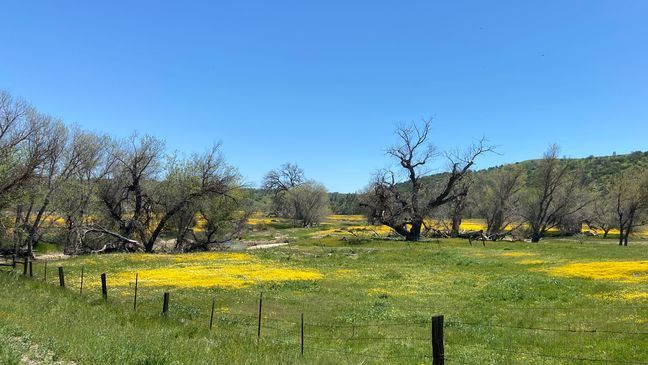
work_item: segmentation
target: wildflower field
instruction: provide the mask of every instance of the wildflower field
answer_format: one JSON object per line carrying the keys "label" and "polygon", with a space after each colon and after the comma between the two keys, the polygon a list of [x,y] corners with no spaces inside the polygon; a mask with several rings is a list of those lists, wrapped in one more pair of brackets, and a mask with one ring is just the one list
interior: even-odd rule
{"label": "wildflower field", "polygon": [[[441,313],[445,319],[445,351],[447,364],[547,364],[648,363],[648,241],[637,240],[626,247],[618,247],[613,239],[547,239],[538,244],[519,242],[494,242],[470,246],[465,239],[441,239],[409,243],[391,238],[387,232],[370,233],[374,227],[355,217],[330,216],[320,228],[294,228],[282,220],[256,221],[246,240],[284,238],[290,244],[270,249],[178,254],[111,254],[48,260],[45,279],[45,259],[33,262],[33,279],[4,267],[0,277],[0,337],[0,364],[24,362],[94,364],[343,364],[430,364],[430,317]],[[100,274],[107,273],[108,299],[102,300]],[[161,315],[164,292],[170,293],[169,314]],[[66,289],[59,288],[58,267],[64,267]],[[301,355],[301,315],[304,319],[304,351]],[[260,328],[258,320],[261,291],[263,296]],[[136,309],[134,303],[136,274],[138,279]],[[83,292],[80,283],[82,269],[84,277]]]}

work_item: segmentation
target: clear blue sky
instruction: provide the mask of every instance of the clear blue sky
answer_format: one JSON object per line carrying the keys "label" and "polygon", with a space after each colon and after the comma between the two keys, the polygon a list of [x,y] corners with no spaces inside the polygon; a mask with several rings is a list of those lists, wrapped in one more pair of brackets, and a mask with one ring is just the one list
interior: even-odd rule
{"label": "clear blue sky", "polygon": [[259,182],[267,171],[289,160],[303,166],[308,176],[324,183],[332,191],[350,192],[364,187],[375,170],[389,164],[383,149],[394,142],[394,123],[435,117],[434,141],[440,149],[460,148],[485,134],[502,154],[481,159],[479,167],[538,157],[551,142],[560,143],[564,155],[575,157],[648,150],[648,1],[404,1],[202,1],[41,1],[7,0],[0,9],[0,88],[25,98],[45,112],[87,128],[126,137],[134,129],[166,139],[170,150],[199,151],[220,140],[227,158],[252,185]]}

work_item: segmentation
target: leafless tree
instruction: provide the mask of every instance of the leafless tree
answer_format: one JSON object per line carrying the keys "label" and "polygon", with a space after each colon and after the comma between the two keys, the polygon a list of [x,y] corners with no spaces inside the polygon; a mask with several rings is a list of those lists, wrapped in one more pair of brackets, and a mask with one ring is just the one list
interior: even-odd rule
{"label": "leafless tree", "polygon": [[24,101],[15,99],[8,93],[0,90],[0,167],[0,205],[6,206],[11,201],[12,195],[15,193],[32,179],[37,169],[48,157],[51,151],[52,141],[48,133],[51,127],[52,122],[50,117],[39,113],[31,106]]}
{"label": "leafless tree", "polygon": [[473,183],[473,182],[468,173],[461,183],[459,183],[456,189],[457,193],[456,194],[457,198],[447,204],[449,212],[450,222],[450,237],[458,237],[460,233],[460,228],[468,203],[469,193]]}
{"label": "leafless tree", "polygon": [[282,216],[289,217],[300,223],[301,227],[306,227],[318,224],[329,210],[328,196],[326,190],[322,185],[311,180],[306,180],[304,172],[297,164],[285,163],[280,168],[269,171],[264,178],[262,188],[273,193],[272,209],[274,213]]}
{"label": "leafless tree", "polygon": [[98,221],[98,213],[100,209],[97,200],[100,185],[112,170],[115,159],[116,145],[110,137],[76,129],[73,133],[70,149],[72,155],[78,156],[78,164],[71,178],[66,179],[55,195],[54,203],[56,211],[65,221],[65,253],[78,253],[84,251],[84,246],[89,240],[88,233],[92,232],[104,234]]}
{"label": "leafless tree", "polygon": [[159,176],[164,152],[164,143],[160,140],[150,136],[139,137],[134,134],[119,147],[115,155],[115,161],[109,174],[100,181],[98,194],[105,207],[107,222],[104,228],[110,230],[116,230],[121,237],[137,237],[143,244],[147,239],[147,230],[154,219],[153,212],[153,204],[149,192]]}
{"label": "leafless tree", "polygon": [[581,180],[566,161],[560,160],[558,156],[559,150],[558,145],[551,145],[536,168],[532,173],[521,204],[522,216],[531,229],[531,242],[539,242],[549,229],[556,227],[567,218],[583,209],[589,202],[583,198],[582,193],[583,184]]}
{"label": "leafless tree", "polygon": [[624,171],[618,178],[614,180],[610,189],[612,196],[617,217],[617,227],[620,233],[619,238],[619,245],[627,246],[629,237],[636,227],[646,224],[648,219],[648,172],[633,169],[628,171]]}
{"label": "leafless tree", "polygon": [[[70,147],[67,127],[60,122],[51,124],[46,132],[50,142],[49,152],[42,164],[38,166],[35,175],[35,179],[28,190],[29,206],[24,219],[24,228],[27,233],[26,247],[28,255],[33,256],[33,247],[41,239],[40,229],[46,218],[52,213],[51,204],[53,197],[62,184],[74,174],[80,162],[80,156]],[[34,213],[33,219],[29,218]]]}
{"label": "leafless tree", "polygon": [[618,225],[617,209],[617,202],[610,190],[612,186],[609,184],[605,184],[604,186],[596,188],[591,192],[592,196],[590,199],[592,203],[587,210],[585,221],[591,229],[597,229],[603,231],[603,238],[607,238],[610,231]]}
{"label": "leafless tree", "polygon": [[[38,236],[38,228],[41,222],[51,195],[47,193],[54,180],[48,177],[51,171],[58,168],[58,157],[61,152],[61,147],[65,142],[65,128],[63,124],[39,112],[24,101],[15,99],[6,92],[0,90],[0,207],[5,207],[13,203],[17,204],[13,230],[14,242],[14,253],[24,250],[27,254],[32,255],[32,247]],[[39,192],[45,192],[43,197]]]}
{"label": "leafless tree", "polygon": [[325,187],[321,184],[311,181],[307,181],[289,190],[286,195],[286,199],[289,209],[288,213],[290,217],[299,222],[302,227],[310,227],[319,224],[324,217],[329,213],[329,204],[328,195]]}
{"label": "leafless tree", "polygon": [[305,181],[304,170],[295,164],[285,163],[280,168],[269,171],[264,178],[263,188],[274,191],[286,191],[304,183]]}
{"label": "leafless tree", "polygon": [[520,193],[524,187],[525,179],[524,170],[517,167],[500,167],[494,171],[479,175],[473,189],[472,200],[476,213],[481,217],[485,218],[487,227],[486,234],[490,237],[495,237],[500,234],[508,227],[519,224],[519,213]]}
{"label": "leafless tree", "polygon": [[215,197],[223,197],[234,199],[232,193],[241,187],[237,184],[238,174],[233,168],[226,164],[220,152],[219,146],[215,145],[207,152],[201,155],[195,155],[187,160],[181,160],[171,159],[166,169],[167,173],[166,178],[157,187],[154,202],[157,221],[152,227],[152,231],[145,241],[145,251],[151,252],[158,237],[171,218],[194,203],[198,202],[202,199],[209,199]]}
{"label": "leafless tree", "polygon": [[404,171],[407,179],[400,185],[393,171],[383,171],[377,174],[364,195],[362,205],[366,207],[370,219],[390,227],[401,236],[410,241],[420,240],[421,231],[425,218],[429,217],[434,209],[456,200],[466,192],[457,188],[465,178],[478,157],[494,149],[490,146],[486,146],[484,139],[471,146],[462,154],[444,154],[449,163],[449,172],[442,176],[442,180],[437,184],[424,184],[423,178],[429,173],[424,169],[429,167],[429,162],[439,155],[428,140],[431,132],[431,124],[428,120],[419,125],[415,124],[399,126],[396,131],[400,144],[388,149],[387,154],[395,159]]}
{"label": "leafless tree", "polygon": [[262,186],[263,189],[272,193],[272,203],[270,209],[273,214],[281,216],[286,216],[290,208],[287,204],[286,196],[288,191],[303,184],[306,180],[303,169],[295,164],[285,163],[277,169],[273,169],[266,174],[263,181]]}
{"label": "leafless tree", "polygon": [[200,225],[198,230],[188,227],[186,231],[191,233],[193,240],[187,245],[188,241],[176,241],[184,245],[182,249],[185,252],[188,245],[189,250],[203,249],[207,249],[212,245],[218,245],[230,241],[239,236],[245,230],[248,218],[252,215],[253,210],[245,190],[237,189],[227,196],[217,196],[202,200],[197,206],[197,215]]}

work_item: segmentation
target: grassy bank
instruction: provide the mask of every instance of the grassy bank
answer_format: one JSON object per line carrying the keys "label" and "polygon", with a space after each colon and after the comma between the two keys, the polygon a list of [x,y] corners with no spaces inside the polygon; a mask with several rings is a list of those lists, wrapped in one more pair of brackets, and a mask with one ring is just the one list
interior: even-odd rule
{"label": "grassy bank", "polygon": [[[364,239],[351,242],[335,237],[303,240],[286,248],[240,253],[208,253],[185,255],[109,255],[82,257],[49,262],[47,282],[43,281],[45,264],[41,261],[34,264],[34,279],[26,279],[17,274],[0,274],[0,321],[4,338],[25,338],[61,359],[83,363],[147,364],[268,363],[427,363],[430,350],[430,316],[442,313],[446,319],[446,357],[461,363],[563,363],[605,361],[648,362],[648,248],[643,244],[622,248],[603,240],[581,243],[564,240],[548,240],[541,244],[513,243],[491,243],[486,246],[468,246],[464,239],[411,243]],[[263,290],[264,299],[261,339],[257,342],[257,317],[259,294]],[[104,271],[108,276],[109,302],[101,299],[99,276]],[[305,357],[300,356],[300,313],[305,315]],[[56,266],[64,266],[67,289],[57,288]],[[170,312],[165,318],[161,314],[163,292],[171,292]],[[216,299],[214,329],[208,329],[212,297]],[[133,310],[135,272],[139,275],[137,312]],[[84,269],[84,293],[80,294],[80,268]],[[10,348],[0,354],[10,360],[13,356]]]}

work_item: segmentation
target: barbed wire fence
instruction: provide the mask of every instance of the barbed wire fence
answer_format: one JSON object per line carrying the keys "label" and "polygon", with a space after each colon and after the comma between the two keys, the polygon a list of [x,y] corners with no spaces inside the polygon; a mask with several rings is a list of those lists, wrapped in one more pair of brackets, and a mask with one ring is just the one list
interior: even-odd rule
{"label": "barbed wire fence", "polygon": [[[267,332],[274,336],[274,344],[299,348],[302,356],[307,357],[314,354],[321,356],[334,355],[356,360],[371,359],[381,362],[428,362],[434,365],[453,364],[484,364],[483,358],[476,358],[474,353],[477,349],[482,356],[491,357],[498,354],[497,359],[511,363],[544,363],[617,364],[648,365],[648,329],[619,330],[606,328],[584,327],[583,324],[562,326],[538,326],[445,319],[443,315],[430,316],[430,320],[412,320],[352,323],[322,322],[311,320],[300,312],[300,320],[272,317],[264,314],[262,293],[258,296],[258,313],[228,313],[218,315],[216,330],[223,330],[225,326],[238,327],[238,335],[260,342]],[[625,341],[628,348],[638,347],[639,357],[626,357],[620,358],[593,356],[586,345],[590,336],[616,336],[617,341]],[[579,336],[584,353],[556,353],[555,347],[545,341],[539,341],[532,336],[538,333],[561,338],[552,338],[554,345],[566,335]],[[360,343],[406,345],[408,353],[384,353],[370,352],[373,348],[368,345],[366,351],[358,350],[356,345]],[[10,272],[15,273],[21,264],[23,277],[34,278],[33,267],[31,260],[18,261],[12,260]],[[591,308],[551,307],[511,307],[506,309],[554,311],[594,310]],[[162,299],[160,315],[169,317],[171,296],[169,291],[164,291]],[[641,311],[642,323],[648,323],[648,306],[627,305],[614,307],[615,309],[624,308]],[[474,338],[469,347],[470,351],[461,351],[461,347],[453,344],[453,338]],[[108,281],[106,273],[101,273],[101,295],[104,301],[108,301]],[[138,291],[141,300],[141,289],[138,285],[138,274],[134,276],[133,310],[137,309]],[[216,298],[210,298],[211,310],[209,317],[209,331],[213,328]],[[65,271],[61,265],[57,269],[59,287],[65,288]],[[527,347],[512,347],[514,340],[519,338],[532,341]],[[509,347],[491,343],[493,338],[505,339]],[[82,266],[79,293],[83,294],[84,273]],[[505,330],[505,334],[497,338],[492,329]],[[381,331],[386,329],[399,335],[381,335]],[[44,264],[43,281],[47,282],[47,263]],[[488,336],[480,337],[474,333],[488,331]],[[410,336],[403,328],[418,330]],[[294,337],[293,341],[277,340]],[[379,329],[372,333],[369,329]]]}

